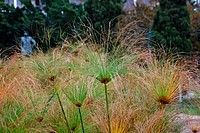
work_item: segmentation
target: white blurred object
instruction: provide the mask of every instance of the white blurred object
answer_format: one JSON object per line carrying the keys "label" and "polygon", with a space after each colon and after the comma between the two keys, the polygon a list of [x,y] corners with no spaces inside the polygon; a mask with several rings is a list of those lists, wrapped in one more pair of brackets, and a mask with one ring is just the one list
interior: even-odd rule
{"label": "white blurred object", "polygon": [[191,91],[187,91],[187,93],[182,97],[185,99],[191,99],[195,98],[195,92]]}

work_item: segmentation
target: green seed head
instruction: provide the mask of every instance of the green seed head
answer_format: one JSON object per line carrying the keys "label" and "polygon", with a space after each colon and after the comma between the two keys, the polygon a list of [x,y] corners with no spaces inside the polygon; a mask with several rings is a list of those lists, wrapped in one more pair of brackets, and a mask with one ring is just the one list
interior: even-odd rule
{"label": "green seed head", "polygon": [[106,84],[112,80],[111,74],[107,71],[103,72],[102,72],[95,78],[101,82],[101,83]]}

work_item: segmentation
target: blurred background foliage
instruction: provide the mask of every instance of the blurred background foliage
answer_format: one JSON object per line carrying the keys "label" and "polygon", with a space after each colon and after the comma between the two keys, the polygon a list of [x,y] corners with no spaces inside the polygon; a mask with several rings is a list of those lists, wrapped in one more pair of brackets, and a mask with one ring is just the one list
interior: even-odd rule
{"label": "blurred background foliage", "polygon": [[172,0],[160,0],[160,7],[156,14],[154,18],[154,22],[152,27],[153,35],[153,40],[157,43],[153,43],[154,46],[160,48],[164,47],[166,51],[171,52],[171,51],[176,52],[191,52],[192,48],[190,38],[191,33],[190,24],[190,20],[189,13],[187,9],[187,3],[186,1]]}
{"label": "blurred background foliage", "polygon": [[[1,56],[8,56],[14,52],[19,52],[20,45],[19,42],[20,37],[22,36],[24,31],[28,31],[30,35],[34,37],[37,41],[38,47],[44,51],[47,51],[49,48],[54,47],[61,45],[67,39],[71,39],[76,37],[73,37],[79,35],[83,38],[87,38],[89,34],[95,42],[100,43],[105,40],[109,40],[104,38],[110,36],[112,38],[116,37],[120,32],[120,38],[129,35],[132,37],[125,43],[130,44],[131,38],[144,37],[152,27],[154,20],[155,13],[159,10],[159,6],[152,7],[142,4],[136,5],[138,6],[133,6],[133,10],[127,11],[122,10],[125,0],[105,0],[101,1],[92,0],[88,0],[84,3],[78,5],[70,3],[68,0],[60,0],[59,2],[55,0],[42,0],[42,3],[45,3],[45,7],[41,8],[33,6],[29,0],[19,0],[25,5],[21,8],[15,8],[12,6],[5,4],[3,0],[0,3],[0,46]],[[197,32],[199,27],[199,20],[200,12],[194,11],[194,6],[189,4],[188,5],[188,10],[190,15],[191,37],[191,41],[194,49],[198,50],[200,46],[199,39],[199,32]],[[113,32],[112,36],[108,31]],[[129,27],[123,31],[124,27]],[[151,1],[155,3],[155,0]],[[187,37],[189,37],[189,31]],[[1,52],[5,50],[7,52]],[[90,29],[90,32],[87,31]]]}

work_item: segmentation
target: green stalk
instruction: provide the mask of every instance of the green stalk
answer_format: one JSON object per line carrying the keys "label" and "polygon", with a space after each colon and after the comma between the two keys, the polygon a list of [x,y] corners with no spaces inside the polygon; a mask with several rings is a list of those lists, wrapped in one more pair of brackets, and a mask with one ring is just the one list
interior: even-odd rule
{"label": "green stalk", "polygon": [[84,131],[84,127],[82,118],[81,111],[80,107],[78,108],[80,117],[82,129],[83,133],[86,133]]}
{"label": "green stalk", "polygon": [[110,118],[109,111],[108,98],[107,85],[105,84],[104,83],[105,89],[106,103],[107,119],[108,127],[108,133],[111,133]]}
{"label": "green stalk", "polygon": [[61,109],[66,123],[68,133],[70,133],[70,129],[69,126],[66,115],[64,111],[64,109],[62,105],[61,100],[57,91],[57,95]]}

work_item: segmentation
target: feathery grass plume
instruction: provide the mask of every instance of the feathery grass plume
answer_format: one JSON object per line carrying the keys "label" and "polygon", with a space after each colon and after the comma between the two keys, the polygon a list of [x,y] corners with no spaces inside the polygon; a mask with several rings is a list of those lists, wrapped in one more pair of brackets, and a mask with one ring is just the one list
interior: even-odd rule
{"label": "feathery grass plume", "polygon": [[[37,98],[37,102],[36,103],[36,98],[35,96],[39,93],[37,93],[32,97],[34,97],[31,103],[30,100],[27,95],[28,95],[26,90],[30,90],[31,91],[35,89],[38,90],[38,86],[37,82],[35,82],[34,78],[29,75],[29,73],[26,73],[25,61],[29,59],[24,57],[22,61],[18,55],[13,55],[4,63],[6,63],[4,67],[4,72],[0,74],[4,75],[0,81],[3,90],[1,91],[4,96],[0,97],[2,98],[4,97],[4,99],[1,103],[1,110],[4,111],[7,109],[9,109],[5,111],[8,112],[14,111],[12,115],[14,116],[17,115],[19,108],[23,109],[22,113],[18,116],[20,120],[15,121],[14,119],[13,121],[16,125],[11,126],[6,129],[7,131],[3,131],[1,132],[5,132],[9,131],[12,132],[23,132],[29,131],[34,128],[40,129],[42,124],[41,123],[39,124],[35,119],[37,118],[42,105],[42,102],[45,96],[44,94],[41,98],[41,94],[39,100]],[[5,115],[1,119],[5,119],[9,116]],[[7,108],[7,103],[9,106],[9,108]],[[34,103],[34,107],[33,105],[32,103]],[[6,106],[6,108],[3,107]]]}
{"label": "feathery grass plume", "polygon": [[[69,128],[68,132],[90,132],[94,129],[92,125],[89,121],[85,121],[88,119],[89,114],[88,110],[83,107],[85,99],[86,99],[87,92],[87,88],[86,84],[82,82],[78,82],[77,79],[74,79],[69,81],[64,88],[64,89],[61,88],[56,92],[60,94],[57,97],[59,96],[59,104],[63,113],[64,116],[65,114],[65,120],[67,120]],[[56,124],[58,121],[61,125],[55,125],[55,128],[61,130],[62,132],[66,132],[63,128],[62,122],[56,120],[57,122],[53,122]],[[84,125],[83,127],[83,123],[84,121]],[[67,114],[65,113],[66,111],[67,113]],[[55,119],[53,120],[55,121]]]}
{"label": "feathery grass plume", "polygon": [[56,103],[55,100],[55,96],[50,98],[50,92],[48,91],[41,91],[41,88],[33,85],[32,84],[28,84],[31,86],[27,86],[23,88],[23,94],[26,100],[26,102],[25,104],[27,108],[27,113],[26,120],[27,126],[26,124],[27,129],[35,128],[39,129],[40,128],[47,128],[46,124],[45,123],[52,117],[50,114],[59,107]]}
{"label": "feathery grass plume", "polygon": [[125,74],[128,72],[128,68],[130,68],[130,64],[134,62],[135,60],[135,56],[132,55],[120,57],[121,58],[112,58],[112,54],[111,56],[105,53],[98,53],[100,54],[90,51],[86,51],[85,63],[84,60],[80,63],[82,64],[77,64],[81,67],[76,67],[80,70],[87,75],[95,78],[99,81],[104,84],[106,84],[109,82],[118,75]]}
{"label": "feathery grass plume", "polygon": [[53,93],[50,97],[48,101],[46,98],[47,103],[46,104],[48,105],[45,105],[45,101],[44,104],[43,109],[41,112],[41,118],[47,117],[46,113],[47,114],[49,109],[51,105],[51,103],[55,96],[56,97],[57,97],[58,102],[65,121],[65,131],[70,132],[70,128],[69,125],[65,111],[62,99],[61,100],[60,92],[62,84],[68,80],[65,75],[64,79],[63,76],[65,71],[67,74],[67,71],[65,65],[66,64],[68,63],[65,58],[64,54],[60,51],[58,51],[58,49],[53,50],[55,51],[49,51],[49,53],[44,54],[43,52],[39,53],[31,59],[23,62],[25,63],[23,64],[31,64],[30,66],[28,65],[26,66],[27,72],[31,73],[33,76],[34,77],[39,80],[42,89],[46,89],[47,92],[49,90],[46,88],[50,88],[50,91],[53,91]]}
{"label": "feathery grass plume", "polygon": [[169,61],[169,60],[161,62],[153,57],[149,57],[152,59],[148,61],[142,66],[138,66],[138,73],[133,73],[128,79],[130,85],[126,85],[126,88],[131,88],[129,94],[135,94],[131,97],[134,99],[134,104],[141,109],[134,118],[134,125],[131,131],[142,133],[149,132],[167,132],[173,129],[169,128],[171,126],[175,127],[177,125],[173,124],[174,113],[172,105],[175,103],[178,97],[178,86],[181,85],[181,70],[176,64]]}
{"label": "feathery grass plume", "polygon": [[[112,79],[113,84],[107,84],[107,86],[109,89],[110,94],[109,96],[111,100],[112,98],[112,102],[109,103],[110,126],[110,132],[113,133],[125,133],[129,131],[132,131],[131,126],[132,128],[134,116],[140,111],[139,107],[134,106],[134,103],[128,101],[133,98],[129,95],[133,94],[134,96],[134,93],[129,93],[129,88],[123,88],[124,86],[124,82],[122,82],[123,80],[125,81],[127,80],[127,76],[126,79],[124,75],[124,77],[117,76],[113,81]],[[95,98],[92,105],[94,109],[91,111],[92,119],[96,124],[97,127],[100,132],[107,133],[109,132],[109,128],[107,123],[107,119],[105,115],[107,111],[107,109],[105,109],[105,105],[101,103],[103,103],[104,99],[100,98],[96,99]]]}

